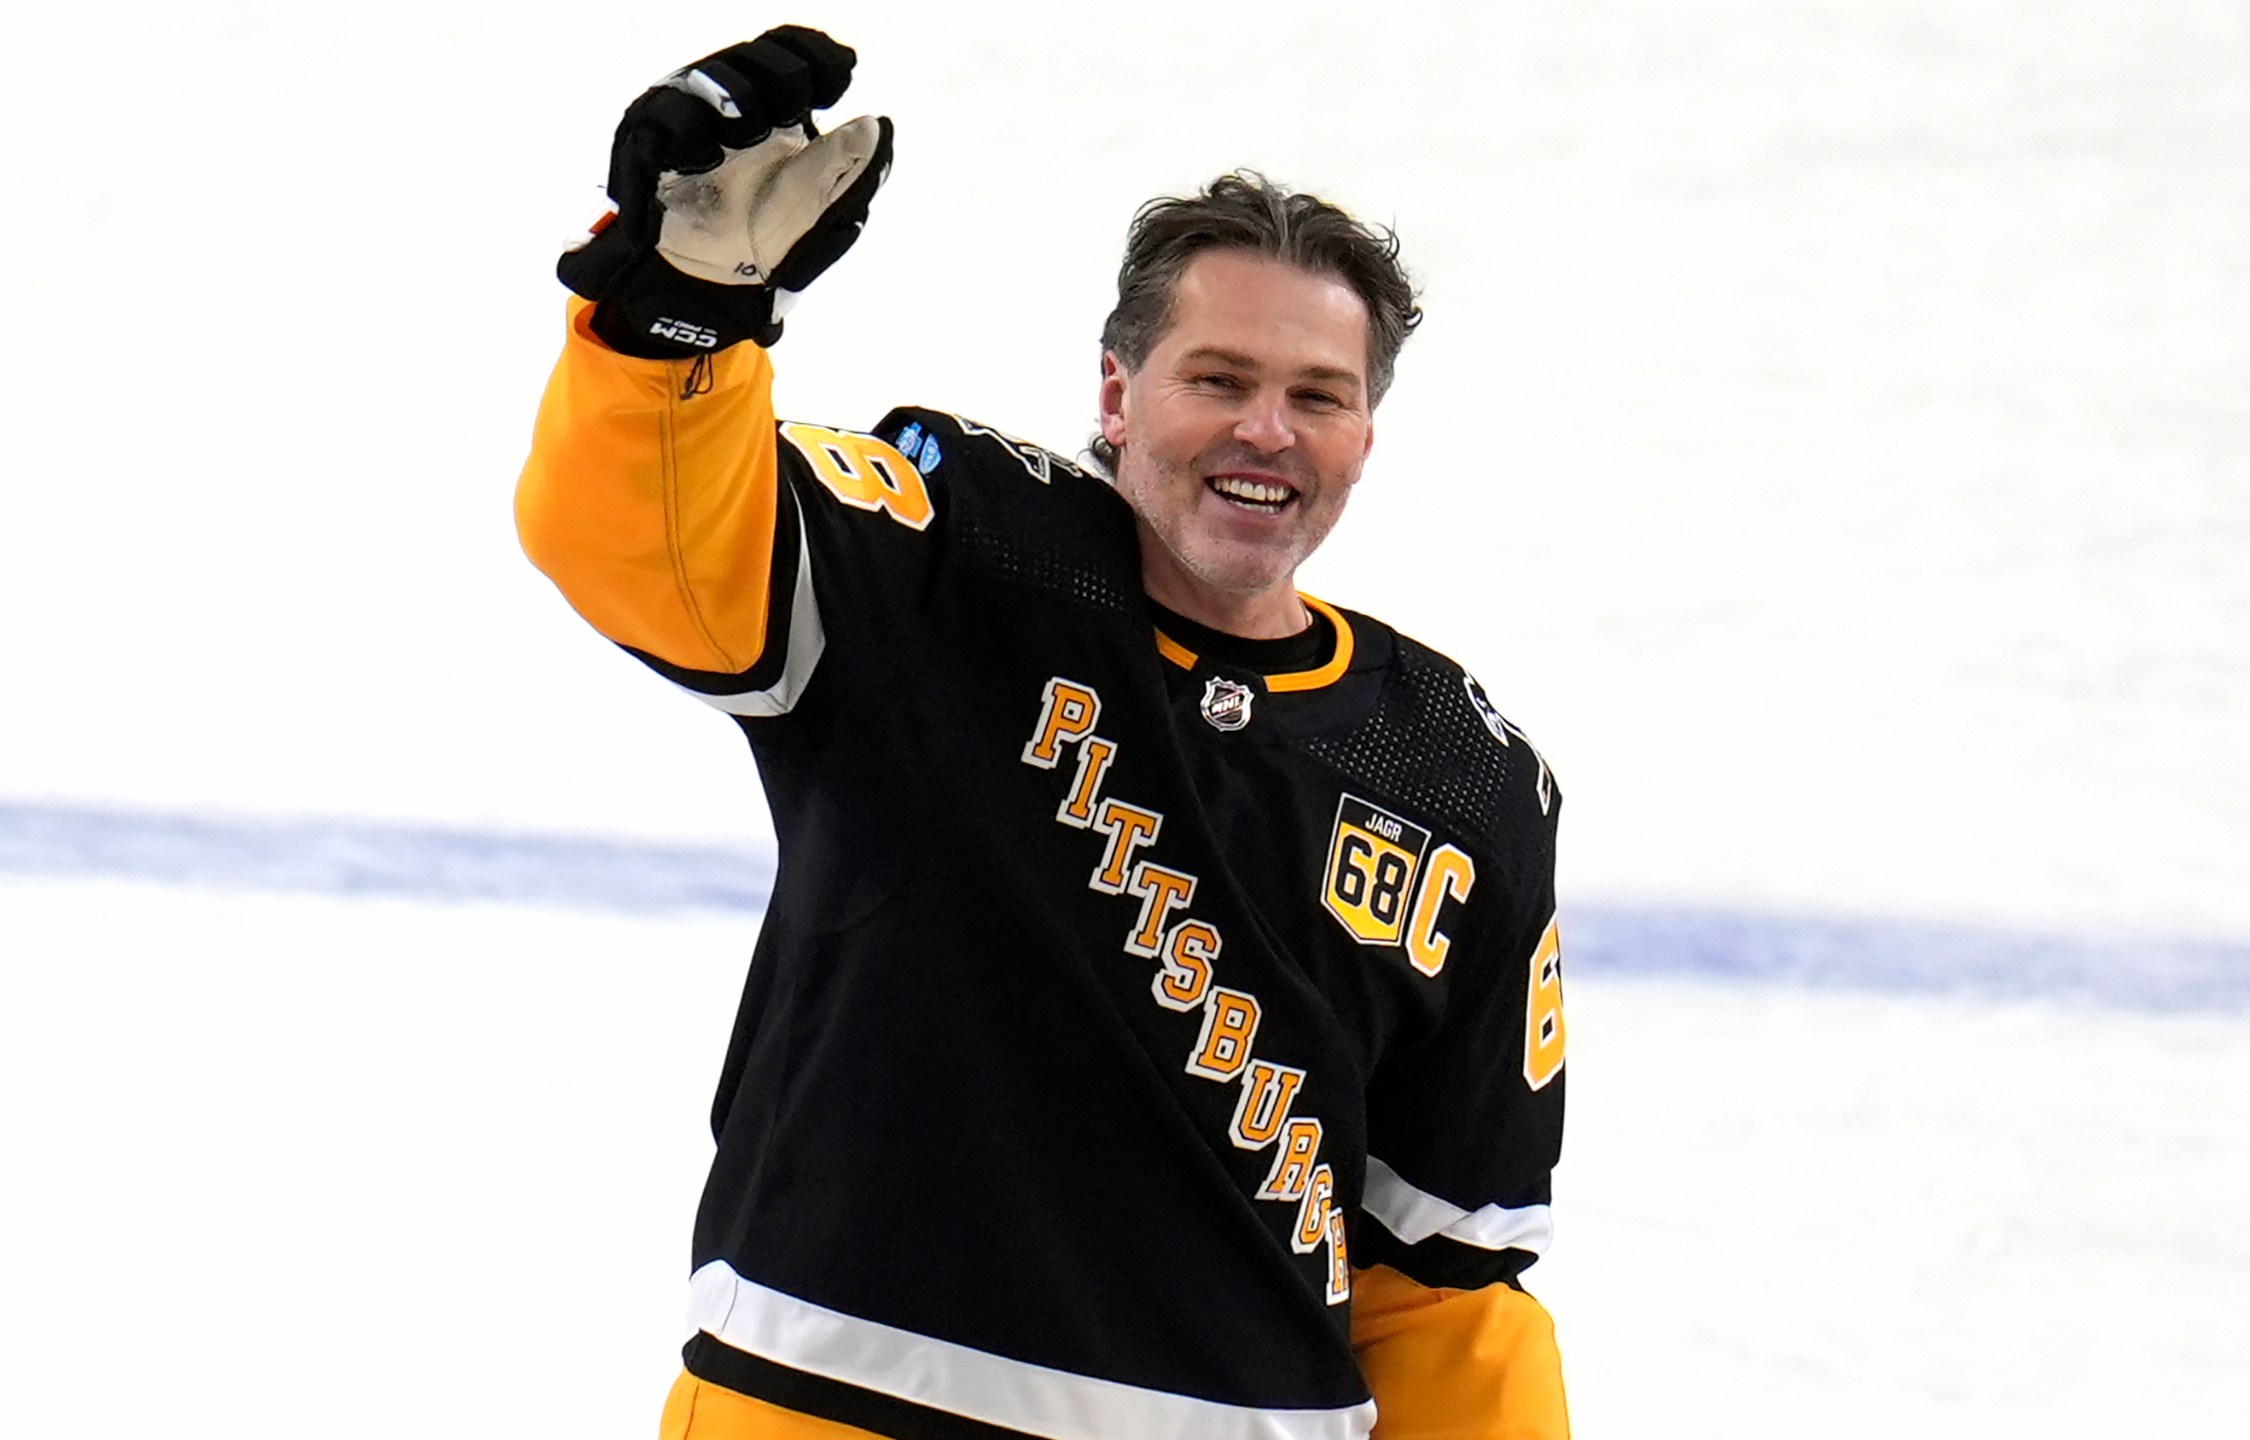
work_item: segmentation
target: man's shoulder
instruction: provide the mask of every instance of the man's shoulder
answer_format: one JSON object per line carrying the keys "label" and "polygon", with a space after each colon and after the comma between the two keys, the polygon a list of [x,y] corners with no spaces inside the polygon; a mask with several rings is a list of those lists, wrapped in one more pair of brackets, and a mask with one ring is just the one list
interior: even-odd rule
{"label": "man's shoulder", "polygon": [[872,432],[915,468],[944,514],[943,530],[965,573],[974,572],[1118,613],[1139,613],[1139,566],[1131,510],[1100,474],[1060,454],[981,422],[927,407],[900,407],[888,413]]}
{"label": "man's shoulder", "polygon": [[1524,730],[1504,714],[1482,681],[1452,657],[1368,614],[1337,607],[1350,630],[1354,651],[1349,668],[1370,683],[1372,704],[1358,724],[1310,743],[1332,763],[1445,814],[1462,829],[1519,844],[1526,830],[1552,835],[1561,796],[1550,766]]}
{"label": "man's shoulder", "polygon": [[893,446],[927,477],[943,470],[977,483],[990,472],[1005,476],[1017,471],[1038,485],[1052,487],[1059,483],[1071,486],[1103,485],[1102,478],[1075,460],[977,420],[926,407],[904,406],[891,410],[872,432]]}

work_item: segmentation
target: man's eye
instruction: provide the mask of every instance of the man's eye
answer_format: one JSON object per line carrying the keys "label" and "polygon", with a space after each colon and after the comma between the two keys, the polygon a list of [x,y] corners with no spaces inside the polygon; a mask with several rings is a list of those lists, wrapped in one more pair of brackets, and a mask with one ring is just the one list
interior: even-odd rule
{"label": "man's eye", "polygon": [[1238,390],[1242,388],[1242,382],[1235,376],[1222,373],[1211,373],[1196,377],[1196,383],[1206,387],[1230,390]]}
{"label": "man's eye", "polygon": [[1341,398],[1330,392],[1319,390],[1302,390],[1296,393],[1301,402],[1323,408],[1337,408],[1343,404]]}

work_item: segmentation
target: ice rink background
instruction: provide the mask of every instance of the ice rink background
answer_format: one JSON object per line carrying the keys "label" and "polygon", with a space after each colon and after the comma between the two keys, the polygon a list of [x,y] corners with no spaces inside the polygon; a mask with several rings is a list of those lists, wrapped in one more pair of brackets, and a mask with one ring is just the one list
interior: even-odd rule
{"label": "ice rink background", "polygon": [[1559,1315],[1582,1436],[2241,1435],[2250,1423],[2250,291],[2250,17],[2237,4],[1643,3],[982,9],[839,3],[768,15],[691,2],[657,13],[571,4],[83,6],[42,14],[0,54],[10,313],[0,586],[11,677],[0,713],[0,1091],[11,1175],[0,1257],[0,1432],[124,1434],[170,1422],[231,1432],[647,1434],[670,1371],[704,1108],[752,933],[764,829],[738,736],[584,630],[514,551],[507,498],[560,325],[551,254],[591,212],[615,111],[659,72],[780,18],[823,23],[864,52],[854,103],[897,117],[899,165],[863,244],[807,298],[778,357],[787,412],[851,425],[907,400],[970,412],[1062,449],[1082,440],[1117,242],[1134,202],[1248,163],[1396,224],[1427,293],[1355,512],[1307,580],[1456,654],[1543,745],[1569,794],[1562,876],[1572,957],[1572,1140],[1558,1183],[1561,1241],[1530,1279]]}

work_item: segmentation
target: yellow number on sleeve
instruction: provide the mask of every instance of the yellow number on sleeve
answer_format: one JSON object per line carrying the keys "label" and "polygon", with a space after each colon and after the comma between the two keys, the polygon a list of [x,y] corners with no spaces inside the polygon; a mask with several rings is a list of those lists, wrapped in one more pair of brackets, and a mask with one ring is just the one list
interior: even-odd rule
{"label": "yellow number on sleeve", "polygon": [[864,510],[880,510],[896,521],[918,531],[927,528],[935,512],[919,470],[888,443],[869,435],[834,430],[792,421],[780,426],[781,432],[807,459],[816,477],[843,503]]}
{"label": "yellow number on sleeve", "polygon": [[1557,922],[1551,918],[1531,959],[1525,1042],[1524,1077],[1532,1090],[1542,1089],[1563,1068],[1566,1039],[1560,971],[1559,931]]}

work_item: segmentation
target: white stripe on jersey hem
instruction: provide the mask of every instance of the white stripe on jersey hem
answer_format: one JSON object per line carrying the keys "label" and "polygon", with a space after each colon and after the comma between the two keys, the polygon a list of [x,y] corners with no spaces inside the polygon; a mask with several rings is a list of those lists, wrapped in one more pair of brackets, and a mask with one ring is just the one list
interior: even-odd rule
{"label": "white stripe on jersey hem", "polygon": [[1137,1387],[1015,1360],[830,1310],[742,1278],[721,1260],[702,1266],[691,1279],[689,1323],[733,1348],[785,1365],[931,1408],[1052,1440],[1138,1440],[1151,1436],[1194,1436],[1198,1440],[1365,1440],[1376,1418],[1373,1401],[1335,1410],[1259,1410]]}
{"label": "white stripe on jersey hem", "polygon": [[800,511],[798,563],[791,608],[789,636],[783,672],[773,685],[763,690],[733,694],[711,694],[690,690],[696,697],[726,713],[762,719],[788,713],[797,702],[825,650],[825,635],[813,587],[811,555]]}
{"label": "white stripe on jersey hem", "polygon": [[1519,1249],[1542,1255],[1552,1240],[1551,1207],[1543,1204],[1512,1209],[1490,1204],[1472,1212],[1411,1185],[1380,1159],[1368,1156],[1362,1208],[1408,1245],[1438,1236],[1485,1250]]}

